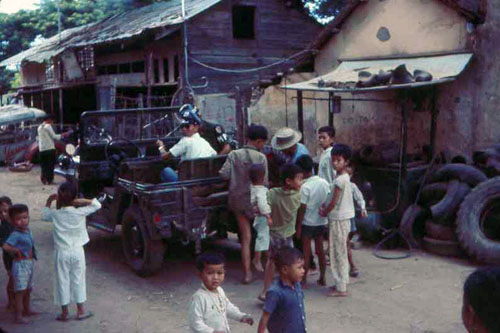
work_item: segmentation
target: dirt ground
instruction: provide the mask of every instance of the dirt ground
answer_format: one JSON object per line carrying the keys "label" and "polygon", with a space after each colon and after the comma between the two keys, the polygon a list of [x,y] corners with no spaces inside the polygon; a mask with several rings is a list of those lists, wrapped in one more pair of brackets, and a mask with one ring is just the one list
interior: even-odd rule
{"label": "dirt ground", "polygon": [[[31,219],[30,226],[33,232],[39,255],[35,275],[35,285],[32,296],[33,309],[43,312],[29,326],[17,326],[12,323],[12,314],[5,311],[6,297],[5,293],[6,277],[2,266],[0,277],[0,327],[9,332],[187,332],[186,311],[190,297],[198,287],[200,283],[195,274],[192,252],[186,249],[171,251],[162,271],[153,277],[144,279],[133,274],[126,265],[121,249],[119,229],[114,235],[93,229],[89,230],[91,242],[86,246],[87,269],[88,307],[96,316],[85,321],[72,320],[63,324],[54,320],[59,310],[53,303],[53,244],[51,223],[40,222],[40,210],[49,194],[56,191],[57,186],[42,186],[39,180],[39,168],[25,174],[13,173],[4,168],[0,168],[1,194],[9,195],[15,203],[27,203],[30,208]],[[475,267],[465,261],[438,257],[419,252],[405,260],[385,260],[374,257],[370,247],[354,250],[354,256],[363,274],[349,285],[350,297],[343,299],[325,298],[325,289],[312,284],[305,292],[308,332],[410,332],[414,333],[447,332],[465,332],[461,320],[462,286],[464,279]],[[237,254],[233,251],[229,256],[226,279],[223,285],[227,295],[241,310],[252,314],[257,322],[261,314],[261,306],[256,297],[262,285],[262,276],[258,276],[253,284],[246,286],[240,284],[241,272]],[[255,332],[257,328],[233,322],[232,332]],[[56,178],[57,183],[62,182],[62,178]]]}

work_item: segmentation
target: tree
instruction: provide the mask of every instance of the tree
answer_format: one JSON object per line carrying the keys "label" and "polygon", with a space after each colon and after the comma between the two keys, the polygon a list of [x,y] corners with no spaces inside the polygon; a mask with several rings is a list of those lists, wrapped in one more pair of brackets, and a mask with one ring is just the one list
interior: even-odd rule
{"label": "tree", "polygon": [[325,24],[329,22],[335,18],[342,9],[350,0],[302,0],[304,8],[306,8],[310,15],[321,23]]}

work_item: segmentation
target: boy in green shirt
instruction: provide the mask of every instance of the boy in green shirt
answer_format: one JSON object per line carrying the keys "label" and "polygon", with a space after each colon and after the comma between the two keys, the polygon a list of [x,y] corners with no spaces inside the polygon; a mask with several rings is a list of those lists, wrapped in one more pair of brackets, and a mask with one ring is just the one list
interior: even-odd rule
{"label": "boy in green shirt", "polygon": [[282,247],[293,247],[293,242],[292,238],[295,233],[295,228],[297,221],[297,213],[301,203],[300,189],[303,178],[303,173],[301,168],[293,164],[286,164],[280,168],[280,174],[282,182],[282,187],[278,187],[271,189],[268,193],[268,202],[271,208],[271,216],[273,223],[270,227],[270,244],[269,248],[270,254],[269,258],[266,263],[264,278],[264,286],[260,295],[258,296],[259,300],[264,301],[266,292],[271,283],[275,273],[275,269],[273,261],[274,256]]}

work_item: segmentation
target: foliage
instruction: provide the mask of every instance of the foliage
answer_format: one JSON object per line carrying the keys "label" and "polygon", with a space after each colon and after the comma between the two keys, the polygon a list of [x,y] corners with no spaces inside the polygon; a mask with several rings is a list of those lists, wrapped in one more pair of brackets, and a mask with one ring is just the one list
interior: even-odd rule
{"label": "foliage", "polygon": [[302,0],[304,8],[308,10],[309,14],[321,23],[325,24],[331,21],[340,11],[348,2],[350,0]]}
{"label": "foliage", "polygon": [[[32,10],[23,10],[9,15],[4,13],[0,13],[0,60],[8,58],[20,52],[29,48],[31,43],[39,36],[48,38],[56,34],[58,30],[58,11],[57,7],[59,3],[61,14],[61,29],[66,29],[98,21],[112,15],[128,10],[151,4],[161,0],[41,0],[38,9]],[[10,81],[13,77],[12,73],[5,69],[0,69],[0,93],[3,93],[11,87]]]}

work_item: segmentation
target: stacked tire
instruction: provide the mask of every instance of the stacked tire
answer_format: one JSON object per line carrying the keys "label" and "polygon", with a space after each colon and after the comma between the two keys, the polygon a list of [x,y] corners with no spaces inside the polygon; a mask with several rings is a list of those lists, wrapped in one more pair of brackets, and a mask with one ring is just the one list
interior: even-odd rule
{"label": "stacked tire", "polygon": [[410,206],[405,212],[400,224],[400,232],[408,241],[413,248],[422,248],[432,253],[447,256],[460,256],[463,252],[457,234],[457,215],[462,204],[473,188],[487,180],[486,174],[472,166],[456,163],[443,166],[430,176],[429,181],[422,189],[416,203]]}

